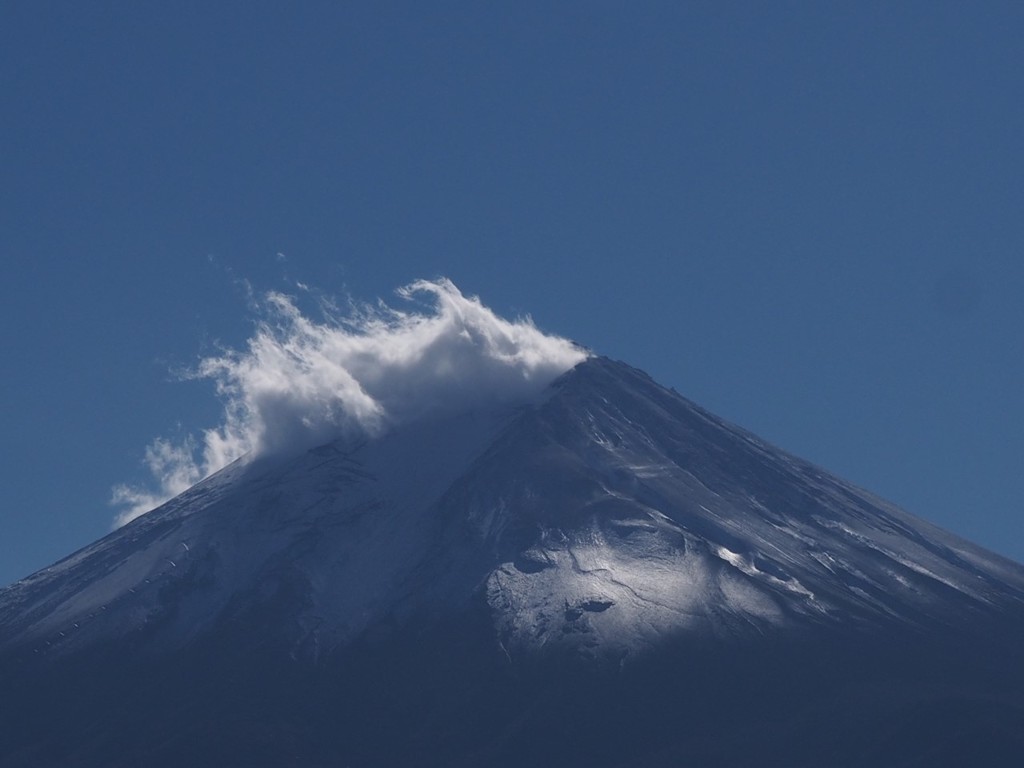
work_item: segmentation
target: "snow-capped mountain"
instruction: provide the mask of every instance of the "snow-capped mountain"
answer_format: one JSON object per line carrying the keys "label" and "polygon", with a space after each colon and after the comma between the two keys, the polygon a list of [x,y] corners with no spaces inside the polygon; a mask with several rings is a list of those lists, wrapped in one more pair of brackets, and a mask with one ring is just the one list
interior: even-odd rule
{"label": "snow-capped mountain", "polygon": [[331,443],[287,461],[234,465],[152,513],[2,593],[2,641],[52,653],[160,627],[151,640],[161,648],[177,647],[285,583],[302,597],[292,617],[296,639],[328,647],[352,640],[376,620],[467,603],[476,592],[485,595],[497,636],[511,653],[562,645],[628,654],[680,631],[723,637],[816,624],[870,625],[896,621],[912,625],[969,623],[979,616],[1024,607],[1024,570],[893,507],[721,421],[623,365],[594,358],[555,382],[541,402],[502,412],[472,413],[413,424],[374,441]]}
{"label": "snow-capped mountain", "polygon": [[[217,764],[217,749],[238,749],[244,728],[211,736],[184,707],[190,685],[203,691],[202,718],[224,709],[259,723],[281,765],[527,764],[534,748],[595,764],[674,764],[684,753],[740,765],[768,747],[789,756],[779,764],[819,764],[823,749],[849,736],[839,723],[824,729],[793,691],[824,696],[814,681],[828,681],[832,716],[890,717],[934,704],[924,659],[970,660],[964,671],[948,672],[942,696],[971,728],[986,720],[973,705],[978,697],[999,710],[994,748],[1009,749],[1024,709],[1016,671],[995,684],[1024,628],[1024,568],[919,519],[713,416],[625,364],[592,357],[556,380],[540,397],[520,405],[413,421],[374,439],[342,439],[289,458],[240,461],[83,550],[0,592],[0,681],[21,692],[43,677],[56,686],[79,685],[87,662],[89,684],[117,703],[104,705],[140,733],[160,733],[162,747],[106,726],[84,741],[74,726],[62,731],[63,752],[21,726],[0,754],[0,765],[41,765],[51,753],[67,764],[106,764],[121,748],[127,763],[171,764],[185,754],[192,764]],[[573,686],[592,693],[613,673],[618,732],[637,738],[662,717],[688,716],[704,730],[645,737],[633,751],[603,748],[604,717],[582,703],[562,741],[549,721]],[[137,701],[181,723],[165,727],[124,712],[124,668],[161,680],[175,706],[168,715],[148,694]],[[340,725],[307,719],[284,727],[275,707],[230,698],[241,677],[255,679],[263,696],[339,713]],[[933,730],[896,744],[911,756],[897,763],[854,748],[832,755],[833,765],[916,765]],[[395,739],[373,740],[357,703],[393,690],[368,709],[405,730]],[[781,723],[765,736],[765,716],[728,700],[775,696]],[[639,679],[678,677],[686,697],[652,685],[657,701],[633,702]],[[705,678],[690,667],[736,675],[759,660],[744,682]],[[343,691],[312,682],[305,670],[333,670],[325,678],[347,680]],[[198,728],[207,747],[190,752],[174,734]],[[40,700],[21,693],[29,705],[8,697],[23,725]],[[912,667],[925,664],[904,688],[886,670]],[[708,742],[707,733],[749,734],[731,745]],[[877,703],[858,686],[863,675],[879,686]],[[791,749],[812,721],[818,735],[803,738],[806,754]],[[693,715],[691,696],[702,698],[710,708]],[[482,711],[497,713],[483,724],[473,718]],[[268,668],[287,682],[267,683]]]}

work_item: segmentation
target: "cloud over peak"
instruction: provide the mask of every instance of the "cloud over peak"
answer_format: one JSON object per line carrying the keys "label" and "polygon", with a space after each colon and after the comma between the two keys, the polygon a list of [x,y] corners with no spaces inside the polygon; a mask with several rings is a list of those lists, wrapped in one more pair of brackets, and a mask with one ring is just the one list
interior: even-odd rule
{"label": "cloud over peak", "polygon": [[566,339],[542,333],[528,317],[510,321],[499,317],[476,298],[464,296],[449,279],[419,280],[397,291],[410,308],[400,309],[383,304],[356,309],[344,318],[328,312],[321,322],[303,314],[292,297],[274,291],[258,302],[259,321],[245,348],[202,359],[189,376],[213,381],[225,407],[221,424],[204,432],[201,440],[189,438],[177,445],[160,438],[147,447],[146,462],[158,487],[152,490],[120,485],[114,489],[114,502],[124,508],[116,522],[124,524],[245,454],[254,456],[297,451],[346,435],[377,435],[395,426],[422,418],[530,400],[557,376],[581,362],[588,354]]}

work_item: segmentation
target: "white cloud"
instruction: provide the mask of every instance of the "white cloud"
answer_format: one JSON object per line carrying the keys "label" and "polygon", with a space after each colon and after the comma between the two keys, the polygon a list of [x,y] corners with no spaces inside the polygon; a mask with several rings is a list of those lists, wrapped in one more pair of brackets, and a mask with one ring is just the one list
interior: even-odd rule
{"label": "white cloud", "polygon": [[115,521],[117,525],[122,525],[190,487],[203,478],[204,470],[195,460],[196,448],[194,439],[189,436],[178,446],[165,439],[159,438],[146,448],[145,464],[160,486],[154,490],[125,485],[114,486],[112,496],[112,504],[124,508]]}
{"label": "white cloud", "polygon": [[189,438],[177,445],[159,438],[146,449],[146,463],[158,486],[154,490],[119,485],[114,490],[114,503],[124,507],[116,524],[126,523],[240,457],[297,451],[346,435],[376,435],[396,425],[431,416],[529,399],[559,375],[584,359],[587,353],[567,340],[540,332],[528,317],[511,322],[499,317],[473,297],[466,297],[447,278],[434,281],[418,281],[397,291],[408,303],[423,295],[430,300],[427,306],[404,311],[383,305],[353,309],[348,317],[339,318],[331,305],[325,306],[326,319],[318,322],[303,314],[290,296],[271,292],[257,304],[262,318],[245,348],[203,359],[189,376],[213,381],[225,407],[221,424],[204,432],[201,441]]}

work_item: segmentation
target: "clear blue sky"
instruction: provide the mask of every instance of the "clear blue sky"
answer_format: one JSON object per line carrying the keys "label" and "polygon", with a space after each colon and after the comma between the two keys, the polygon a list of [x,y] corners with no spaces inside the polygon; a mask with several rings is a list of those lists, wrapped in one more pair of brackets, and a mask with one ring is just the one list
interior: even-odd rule
{"label": "clear blue sky", "polygon": [[154,438],[214,425],[219,406],[208,382],[175,383],[168,370],[192,363],[217,342],[239,346],[251,329],[238,277],[267,290],[294,280],[372,300],[415,278],[445,275],[504,315],[530,312],[540,326],[637,366],[712,410],[926,517],[1016,559],[1024,559],[1024,52],[1024,4],[1017,2],[631,3],[44,2],[5,2],[0,27],[0,327],[3,357],[0,540],[0,584],[25,575],[108,531],[115,512],[107,505],[112,484],[143,478],[142,450]]}

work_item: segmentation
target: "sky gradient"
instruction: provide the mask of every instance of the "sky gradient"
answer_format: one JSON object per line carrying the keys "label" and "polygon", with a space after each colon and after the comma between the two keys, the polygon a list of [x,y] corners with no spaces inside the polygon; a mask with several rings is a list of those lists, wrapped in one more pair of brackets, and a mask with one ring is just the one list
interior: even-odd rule
{"label": "sky gradient", "polygon": [[530,313],[538,326],[643,369],[711,410],[921,516],[1018,560],[1024,560],[1024,216],[1024,53],[1024,4],[992,3],[473,3],[271,3],[8,3],[0,30],[0,235],[4,426],[0,462],[0,584],[28,574],[107,532],[115,518],[110,489],[145,478],[144,449],[154,438],[186,435],[216,424],[221,407],[209,382],[180,380],[173,374],[221,348],[242,346],[254,329],[247,289],[294,291],[298,281],[326,294],[373,301],[418,278],[447,277],[505,318]]}

